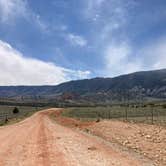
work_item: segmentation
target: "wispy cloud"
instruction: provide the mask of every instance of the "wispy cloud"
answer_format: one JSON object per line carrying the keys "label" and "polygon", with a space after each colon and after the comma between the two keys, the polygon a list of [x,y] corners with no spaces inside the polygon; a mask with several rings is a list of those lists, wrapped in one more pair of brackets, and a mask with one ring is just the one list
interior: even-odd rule
{"label": "wispy cloud", "polygon": [[[129,26],[130,28],[130,21],[131,17],[130,12],[131,8],[134,8],[137,4],[131,1],[129,2],[127,2],[127,0],[125,5],[123,1],[119,0],[119,4],[114,4],[114,9],[111,10],[115,12],[115,16],[114,13],[111,18],[109,23],[106,23],[103,29],[100,37],[102,42],[104,43],[105,47],[102,47],[103,51],[105,67],[105,73],[107,73],[107,76],[116,76],[120,74],[124,74],[133,72],[141,70],[148,70],[165,68],[166,66],[166,38],[162,36],[163,37],[159,36],[155,39],[149,41],[151,41],[148,45],[148,41],[142,46],[136,45],[132,42],[128,32],[125,31],[130,31]],[[126,26],[128,27],[126,30]],[[139,29],[136,30],[139,31]]]}
{"label": "wispy cloud", "polygon": [[101,8],[103,4],[106,0],[85,0],[85,11],[84,9],[83,13],[86,18],[89,18],[93,20],[94,21],[96,21],[100,13]]}
{"label": "wispy cloud", "polygon": [[139,51],[138,54],[140,55],[140,59],[142,59],[142,63],[144,64],[145,68],[147,68],[151,67],[153,69],[157,69],[166,68],[166,37],[162,37],[158,39],[157,38],[155,42],[152,42],[148,44]]}
{"label": "wispy cloud", "polygon": [[73,79],[81,79],[86,78],[90,75],[90,71],[84,71],[67,69],[56,65],[52,63],[45,62],[37,59],[32,58],[28,58],[22,55],[19,51],[15,50],[12,46],[7,43],[0,40],[0,85],[48,85],[53,85],[66,81]]}
{"label": "wispy cloud", "polygon": [[104,71],[107,76],[115,76],[120,75],[142,70],[157,69],[159,69],[166,68],[166,38],[161,38],[152,43],[150,43],[136,51],[126,43],[125,42],[116,44],[112,43],[107,47],[104,54],[105,62],[105,69]]}
{"label": "wispy cloud", "polygon": [[[62,1],[47,3],[54,4],[48,8],[51,9],[58,9],[58,11],[54,12],[55,16],[50,12],[46,11],[42,14],[41,8],[37,8],[36,6],[32,9],[27,0],[0,0],[0,24],[11,24],[18,19],[23,19],[15,26],[18,26],[18,31],[23,27],[19,27],[24,21],[29,22],[29,27],[32,31],[28,32],[32,33],[35,27],[40,29],[39,33],[46,32],[41,35],[45,44],[46,49],[53,56],[55,52],[50,51],[58,47],[61,49],[55,51],[57,52],[55,57],[57,61],[66,66],[70,66],[70,58],[74,51],[79,52],[81,48],[87,56],[79,58],[82,54],[82,53],[74,59],[77,61],[83,60],[82,68],[88,65],[99,75],[101,74],[109,76],[114,76],[140,70],[154,69],[166,67],[166,54],[165,50],[166,40],[161,38],[165,32],[164,28],[165,10],[163,3],[154,2],[151,6],[150,2],[146,2],[131,0],[83,0],[78,3],[77,9],[72,12],[71,11],[75,5],[75,1]],[[73,74],[72,78],[78,78],[86,77],[89,73],[89,71],[75,71],[62,68],[63,73],[68,73]],[[87,61],[87,57],[95,58],[93,64],[89,64]],[[28,46],[31,40],[26,43],[27,38],[24,38],[24,44]],[[3,40],[8,39],[6,37],[2,36]],[[33,55],[33,50],[37,48],[32,48],[31,52]],[[81,24],[78,26],[74,25],[77,23]],[[17,40],[19,41],[20,36],[18,35]],[[80,33],[80,26],[83,33]],[[33,33],[30,39],[33,39]],[[40,46],[38,46],[38,50],[40,50]],[[70,75],[66,75],[65,79]],[[34,33],[37,33],[36,28]],[[62,40],[65,44],[62,45]],[[39,44],[41,42],[37,39]],[[34,54],[34,56],[40,56],[35,54]],[[46,60],[48,58],[44,55]],[[54,64],[58,69],[60,68]],[[150,7],[152,10],[148,10]],[[150,40],[152,42],[148,44]],[[42,4],[44,8],[44,3]],[[47,20],[46,18],[51,18]],[[76,75],[77,72],[78,77]]]}
{"label": "wispy cloud", "polygon": [[99,53],[101,57],[103,60],[104,65],[105,65],[102,73],[107,76],[116,76],[120,74],[123,74],[133,72],[141,69],[142,67],[141,61],[139,61],[137,57],[133,57],[133,52],[132,46],[129,41],[124,29],[126,28],[124,27],[128,24],[129,16],[129,8],[131,9],[135,4],[131,2],[135,2],[134,1],[130,1],[116,0],[112,0],[108,1],[102,0],[97,1],[93,0],[87,0],[87,6],[85,9],[84,13],[86,18],[91,19],[94,24],[95,29],[97,26],[97,33],[94,40],[96,44],[96,49],[100,48]]}
{"label": "wispy cloud", "polygon": [[17,19],[23,19],[27,20],[30,24],[33,23],[33,25],[37,26],[42,32],[47,32],[49,28],[48,29],[48,24],[41,19],[40,15],[31,10],[30,6],[29,5],[27,0],[0,0],[0,19],[1,23],[9,24],[13,24],[16,20]]}
{"label": "wispy cloud", "polygon": [[107,76],[117,76],[117,75],[129,73],[137,71],[142,69],[142,65],[139,59],[134,58],[132,61],[130,58],[131,54],[133,53],[131,48],[130,47],[127,43],[123,42],[118,44],[111,43],[109,47],[107,47],[104,54],[105,62],[106,69],[105,70]]}
{"label": "wispy cloud", "polygon": [[67,40],[72,44],[70,45],[77,46],[83,47],[87,45],[87,41],[84,37],[70,33],[70,34],[67,35]]}
{"label": "wispy cloud", "polygon": [[23,0],[0,0],[0,19],[2,22],[7,23],[13,19],[20,17],[26,17],[27,9],[27,2]]}

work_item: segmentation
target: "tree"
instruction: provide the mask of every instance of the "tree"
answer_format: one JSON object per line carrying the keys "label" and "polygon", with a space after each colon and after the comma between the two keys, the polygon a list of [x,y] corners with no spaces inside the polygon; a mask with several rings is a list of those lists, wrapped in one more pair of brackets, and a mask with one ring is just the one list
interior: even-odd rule
{"label": "tree", "polygon": [[16,106],[13,110],[14,115],[15,114],[19,113],[19,110]]}

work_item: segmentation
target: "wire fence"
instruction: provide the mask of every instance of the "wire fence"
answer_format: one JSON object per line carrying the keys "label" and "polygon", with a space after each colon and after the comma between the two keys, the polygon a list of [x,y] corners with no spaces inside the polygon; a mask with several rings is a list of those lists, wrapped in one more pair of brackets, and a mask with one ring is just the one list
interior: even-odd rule
{"label": "wire fence", "polygon": [[70,108],[66,113],[65,112],[66,116],[74,117],[82,119],[116,119],[128,121],[139,122],[154,124],[159,123],[166,124],[166,109],[161,107],[156,108],[146,107],[147,108],[141,107],[134,108],[132,107],[124,107],[119,106],[115,107],[94,107],[80,108]]}

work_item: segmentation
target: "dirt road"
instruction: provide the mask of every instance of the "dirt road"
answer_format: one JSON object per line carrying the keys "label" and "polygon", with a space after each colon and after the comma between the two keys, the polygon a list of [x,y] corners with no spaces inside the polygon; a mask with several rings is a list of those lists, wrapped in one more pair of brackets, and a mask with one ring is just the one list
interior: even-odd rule
{"label": "dirt road", "polygon": [[150,161],[126,150],[105,141],[97,137],[69,128],[60,125],[55,122],[49,118],[49,114],[57,109],[50,109],[35,114],[29,118],[19,123],[13,125],[2,127],[0,129],[0,166],[150,166],[154,164]]}

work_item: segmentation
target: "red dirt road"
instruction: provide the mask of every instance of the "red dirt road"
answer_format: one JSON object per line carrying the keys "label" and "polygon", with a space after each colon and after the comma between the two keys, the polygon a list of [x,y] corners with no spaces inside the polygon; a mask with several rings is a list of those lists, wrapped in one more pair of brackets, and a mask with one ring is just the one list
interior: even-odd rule
{"label": "red dirt road", "polygon": [[37,113],[25,120],[19,123],[13,125],[2,127],[0,129],[0,166],[150,166],[154,165],[148,160],[130,152],[112,144],[105,141],[97,137],[84,133],[80,131],[65,127],[58,124],[49,118],[49,114],[57,110],[58,109],[51,109]]}

